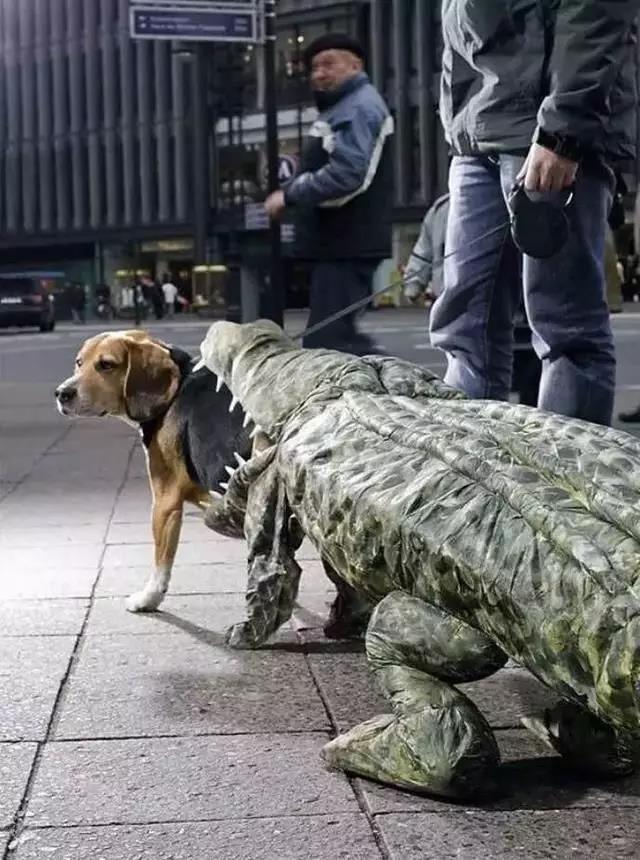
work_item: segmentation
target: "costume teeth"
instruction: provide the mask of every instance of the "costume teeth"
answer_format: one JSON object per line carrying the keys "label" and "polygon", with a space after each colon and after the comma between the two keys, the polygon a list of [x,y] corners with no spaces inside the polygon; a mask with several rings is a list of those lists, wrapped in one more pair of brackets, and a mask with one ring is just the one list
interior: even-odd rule
{"label": "costume teeth", "polygon": [[254,438],[259,432],[262,432],[262,427],[261,429],[260,425],[256,424],[254,428],[251,432],[250,434],[250,438]]}
{"label": "costume teeth", "polygon": [[246,412],[243,423],[243,428],[246,428],[251,421],[253,420],[249,413],[250,412]]}
{"label": "costume teeth", "polygon": [[218,375],[216,381],[216,392],[220,392],[224,385],[225,384],[223,379],[221,375]]}
{"label": "costume teeth", "polygon": [[228,490],[229,484],[228,482],[220,482],[219,486],[226,492]]}
{"label": "costume teeth", "polygon": [[229,413],[232,413],[234,409],[238,403],[239,402],[235,396],[233,396],[229,407]]}
{"label": "costume teeth", "polygon": [[233,476],[236,470],[232,467],[228,465],[225,465],[225,470],[230,477],[234,477]]}
{"label": "costume teeth", "polygon": [[238,464],[238,466],[244,466],[247,462],[238,452],[234,452],[234,457],[236,460]]}

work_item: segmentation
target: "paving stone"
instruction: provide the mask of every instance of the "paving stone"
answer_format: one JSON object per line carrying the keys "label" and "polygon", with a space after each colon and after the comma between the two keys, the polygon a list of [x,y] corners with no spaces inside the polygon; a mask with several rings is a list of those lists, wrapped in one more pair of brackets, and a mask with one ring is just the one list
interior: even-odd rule
{"label": "paving stone", "polygon": [[40,505],[38,510],[34,511],[28,503],[21,502],[19,506],[8,509],[14,494],[11,494],[6,501],[0,504],[0,526],[15,529],[26,523],[37,524],[41,527],[65,529],[70,531],[80,526],[93,526],[101,528],[103,533],[107,531],[112,503],[108,500],[100,506],[80,506],[75,509],[57,507],[53,504],[46,508]]}
{"label": "paving stone", "polygon": [[105,538],[105,527],[99,524],[76,525],[72,528],[64,529],[53,526],[45,527],[28,522],[17,525],[8,526],[0,522],[0,549],[7,547],[55,547],[57,552],[61,546],[71,551],[76,544],[102,544]]}
{"label": "paving stone", "polygon": [[[635,815],[640,802],[640,774],[619,780],[598,782],[578,778],[567,768],[562,759],[524,730],[507,730],[496,732],[503,763],[498,774],[500,793],[497,798],[480,797],[477,803],[456,804],[457,810],[480,809],[495,811],[504,810],[585,808],[604,809],[619,807],[633,808],[629,815]],[[363,780],[358,780],[370,810],[376,813],[443,811],[443,800],[404,792]]]}
{"label": "paving stone", "polygon": [[640,821],[627,810],[565,810],[496,812],[448,810],[438,813],[378,816],[376,820],[393,860],[444,860],[486,858],[493,860],[538,860],[580,858],[595,860],[611,860],[615,858],[637,858],[640,839]]}
{"label": "paving stone", "polygon": [[336,814],[300,817],[206,822],[192,822],[176,824],[124,825],[113,827],[89,827],[25,831],[22,844],[13,856],[18,860],[42,860],[44,856],[73,860],[178,860],[192,860],[197,857],[212,860],[298,860],[303,857],[313,860],[374,860],[381,856],[364,815]]}
{"label": "paving stone", "polygon": [[39,571],[45,568],[52,570],[68,570],[78,568],[98,567],[103,553],[103,548],[101,543],[92,544],[74,543],[69,547],[60,546],[50,547],[35,546],[29,547],[20,547],[12,546],[2,548],[2,557],[3,569],[21,572],[26,569],[35,568]]}
{"label": "paving stone", "polygon": [[[138,736],[287,731],[326,731],[330,728],[324,707],[317,693],[302,654],[286,652],[286,633],[268,650],[234,652],[223,645],[223,634],[182,622],[174,635],[166,636],[164,624],[159,635],[89,637],[84,643],[66,690],[60,717],[55,732],[55,738],[130,737]],[[237,614],[234,610],[210,625],[222,631]]]}
{"label": "paving stone", "polygon": [[245,598],[242,592],[233,593],[186,595],[169,595],[158,611],[151,613],[131,613],[125,610],[124,602],[117,598],[106,598],[95,601],[90,613],[86,632],[88,636],[122,634],[134,635],[147,634],[189,634],[194,638],[208,639],[213,645],[231,624],[241,621],[245,616]]}
{"label": "paving stone", "polygon": [[50,637],[14,637],[0,638],[0,740],[40,740],[44,737],[60,684],[67,670],[69,660],[76,641],[76,636],[54,636]]}
{"label": "paving stone", "polygon": [[342,775],[328,772],[321,765],[319,752],[328,737],[317,734],[273,735],[249,735],[50,743],[45,747],[28,808],[30,826],[56,826],[243,818],[359,812],[358,805],[348,782]]}
{"label": "paving stone", "polygon": [[[211,542],[205,541],[191,542],[180,542],[176,556],[176,565],[195,564],[218,564],[222,562],[233,562],[246,564],[247,554],[247,548],[245,542],[241,540],[228,539],[221,541]],[[148,543],[136,544],[112,544],[107,546],[104,558],[104,567],[126,567],[137,566],[150,563],[153,558],[153,547]],[[151,528],[148,524],[146,534],[150,533]]]}
{"label": "paving stone", "polygon": [[97,576],[97,570],[93,568],[72,568],[64,570],[47,567],[40,569],[34,568],[28,569],[10,570],[4,567],[4,556],[3,558],[3,568],[0,574],[0,600],[17,599],[82,598],[90,597],[93,586]]}
{"label": "paving stone", "polygon": [[321,561],[316,557],[312,557],[312,548],[306,558],[298,554],[296,557],[302,567],[303,573],[300,583],[300,593],[321,594],[327,591],[336,591],[324,571]]}
{"label": "paving stone", "polygon": [[[169,591],[169,595],[219,593],[244,593],[246,589],[247,577],[246,563],[232,562],[230,563],[183,565],[176,565],[173,570]],[[149,546],[149,559],[147,565],[128,567],[105,567],[101,572],[96,591],[96,597],[123,597],[142,589],[149,576],[152,564],[152,551]]]}
{"label": "paving stone", "polygon": [[[106,539],[107,544],[152,544],[153,540],[150,524],[150,515],[148,515],[148,523],[146,528],[139,523],[123,523],[115,522],[110,526]],[[205,526],[200,515],[194,509],[195,517],[184,517],[180,535],[180,543],[205,542],[217,543],[223,545],[234,541],[215,532]]]}
{"label": "paving stone", "polygon": [[378,714],[389,712],[389,707],[378,690],[373,677],[368,670],[365,653],[350,653],[309,654],[308,660],[321,692],[328,704],[332,718],[342,732]]}
{"label": "paving stone", "polygon": [[15,636],[59,635],[64,634],[70,635],[79,634],[89,601],[85,600],[58,600],[54,601],[36,600],[13,600],[0,602],[0,637]]}
{"label": "paving stone", "polygon": [[[19,808],[33,762],[37,747],[36,743],[22,743],[18,744],[0,743],[0,829],[11,827],[15,815]],[[1,832],[0,834],[0,848],[3,847]]]}
{"label": "paving stone", "polygon": [[109,451],[97,450],[90,454],[86,449],[83,453],[78,455],[61,453],[45,455],[34,467],[30,475],[31,479],[41,481],[50,481],[55,480],[57,484],[76,484],[81,482],[90,485],[96,482],[105,482],[109,485],[116,485],[124,476],[128,463],[129,452],[125,450],[115,454]]}

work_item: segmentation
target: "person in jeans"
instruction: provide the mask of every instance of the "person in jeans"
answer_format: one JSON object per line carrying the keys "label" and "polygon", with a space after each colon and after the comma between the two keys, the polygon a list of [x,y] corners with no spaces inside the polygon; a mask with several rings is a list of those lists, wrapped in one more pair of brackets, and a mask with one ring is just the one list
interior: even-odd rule
{"label": "person in jeans", "polygon": [[[292,208],[295,227],[294,255],[311,263],[310,306],[309,327],[371,294],[373,274],[379,263],[391,253],[391,211],[393,200],[389,140],[393,130],[393,122],[385,103],[364,72],[362,46],[346,34],[324,34],[305,48],[304,59],[319,112],[302,153],[299,173],[284,189],[272,193],[264,204],[271,218],[279,218],[286,206]],[[357,312],[353,312],[302,340],[305,347],[328,347],[358,354],[376,351],[373,342],[356,328]]]}
{"label": "person in jeans", "polygon": [[507,228],[480,238],[509,219],[506,198],[517,181],[524,181],[524,187],[562,205],[573,188],[573,198],[566,210],[571,225],[568,239],[561,251],[547,259],[522,258],[522,274],[526,313],[533,333],[533,345],[543,364],[538,407],[607,425],[611,422],[615,382],[615,356],[605,292],[603,264],[605,231],[614,188],[613,163],[622,168],[635,158],[636,117],[634,23],[640,4],[637,0],[496,0],[490,3],[444,0],[442,18],[444,47],[440,105],[443,124],[453,154],[449,180],[450,203],[444,271],[444,290],[431,312],[431,340],[447,353],[446,381],[473,397],[508,399],[513,349],[513,318],[517,302],[519,258]]}
{"label": "person in jeans", "polygon": [[[423,296],[432,302],[444,291],[443,274],[447,226],[449,211],[449,194],[436,199],[425,215],[418,238],[413,248],[403,274],[405,296],[413,303]],[[518,394],[520,403],[535,406],[538,398],[540,375],[540,362],[531,345],[531,332],[524,313],[520,286],[521,278],[518,271],[518,305],[514,314],[513,331],[513,364],[510,390]]]}

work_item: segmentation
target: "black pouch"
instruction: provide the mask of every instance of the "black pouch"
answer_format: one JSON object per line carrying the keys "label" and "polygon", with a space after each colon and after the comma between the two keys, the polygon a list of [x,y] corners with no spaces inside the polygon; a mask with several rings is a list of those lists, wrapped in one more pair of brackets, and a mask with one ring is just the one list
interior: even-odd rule
{"label": "black pouch", "polygon": [[573,197],[573,191],[569,189],[569,195],[564,204],[559,205],[544,200],[534,201],[528,195],[522,182],[514,186],[508,198],[508,205],[510,212],[510,223],[512,237],[517,247],[522,253],[537,259],[549,258],[559,252],[567,241],[570,227],[566,209]]}

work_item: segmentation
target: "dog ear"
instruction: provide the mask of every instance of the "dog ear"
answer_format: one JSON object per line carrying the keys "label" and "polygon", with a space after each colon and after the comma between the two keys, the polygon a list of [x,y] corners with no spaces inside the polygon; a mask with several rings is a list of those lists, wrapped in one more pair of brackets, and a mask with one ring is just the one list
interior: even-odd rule
{"label": "dog ear", "polygon": [[180,372],[166,349],[151,341],[137,341],[128,338],[126,342],[128,353],[128,367],[124,385],[124,398],[128,416],[134,421],[141,422],[151,420],[167,407],[177,392],[180,382]]}

